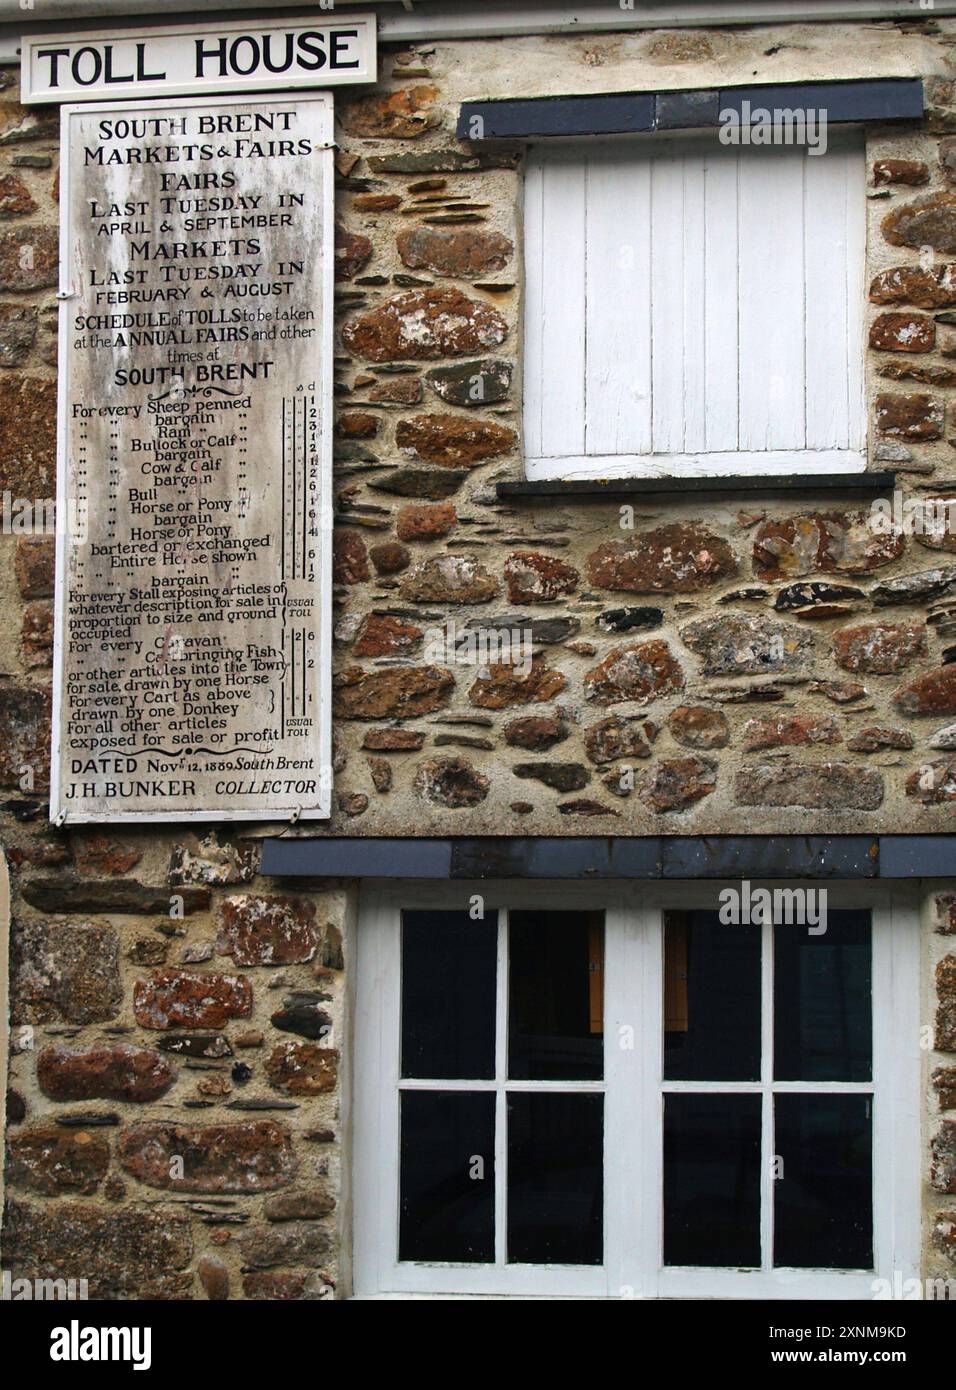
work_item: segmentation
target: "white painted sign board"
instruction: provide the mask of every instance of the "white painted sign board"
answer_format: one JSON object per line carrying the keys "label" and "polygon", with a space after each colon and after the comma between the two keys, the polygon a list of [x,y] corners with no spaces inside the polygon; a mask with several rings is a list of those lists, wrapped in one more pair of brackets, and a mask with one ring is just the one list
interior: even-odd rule
{"label": "white painted sign board", "polygon": [[179,102],[89,104],[63,107],[58,476],[58,529],[51,819],[60,822],[317,818],[330,814],[331,415],[333,246],[333,114],[330,94],[285,97],[186,98]]}
{"label": "white painted sign board", "polygon": [[319,14],[311,21],[260,19],[228,22],[182,23],[174,17],[161,27],[24,36],[21,52],[21,99],[24,104],[137,97],[189,95],[221,91],[289,90],[375,82],[377,71],[375,14],[361,14],[336,17]]}

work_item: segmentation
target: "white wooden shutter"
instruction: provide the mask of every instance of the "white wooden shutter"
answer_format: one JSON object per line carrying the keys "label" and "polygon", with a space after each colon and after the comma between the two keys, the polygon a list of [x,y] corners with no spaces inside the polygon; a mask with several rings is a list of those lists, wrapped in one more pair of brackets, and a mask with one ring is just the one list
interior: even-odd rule
{"label": "white wooden shutter", "polygon": [[810,155],[801,147],[731,147],[709,139],[540,147],[529,155],[525,211],[526,284],[524,390],[526,467],[529,478],[857,471],[865,467],[865,413],[862,381],[865,223],[865,174],[862,141],[855,133],[835,139],[832,132],[826,154]]}

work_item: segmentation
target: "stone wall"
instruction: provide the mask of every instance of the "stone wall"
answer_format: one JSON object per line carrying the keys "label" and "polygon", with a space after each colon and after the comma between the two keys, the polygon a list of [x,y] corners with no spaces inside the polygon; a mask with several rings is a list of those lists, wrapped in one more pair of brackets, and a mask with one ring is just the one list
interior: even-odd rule
{"label": "stone wall", "polygon": [[[931,79],[932,107],[924,126],[870,132],[871,463],[898,467],[909,495],[931,496],[951,479],[956,346],[956,23],[592,36],[509,43],[443,43],[384,54],[376,92],[337,96],[338,308],[336,467],[336,809],[331,831],[351,835],[951,831],[956,784],[956,664],[950,664],[956,543],[875,537],[857,506],[843,502],[641,501],[627,531],[617,503],[500,503],[494,482],[520,476],[520,149],[470,149],[453,139],[458,103],[469,97],[914,73]],[[0,1263],[16,1272],[89,1277],[91,1297],[325,1298],[348,1292],[347,1139],[341,1113],[348,1067],[345,967],[355,890],[323,883],[289,889],[258,874],[258,827],[184,833],[182,827],[53,829],[47,820],[53,559],[50,539],[9,534],[0,534],[0,817],[0,836],[13,876],[11,1088],[8,1111],[8,1198]],[[13,73],[0,68],[0,492],[33,500],[52,496],[55,446],[56,112],[17,106]],[[927,894],[926,1272],[952,1268],[956,1241],[956,995],[956,897]],[[532,626],[536,651],[530,674],[425,658],[429,643],[451,618],[462,636],[485,627]]]}

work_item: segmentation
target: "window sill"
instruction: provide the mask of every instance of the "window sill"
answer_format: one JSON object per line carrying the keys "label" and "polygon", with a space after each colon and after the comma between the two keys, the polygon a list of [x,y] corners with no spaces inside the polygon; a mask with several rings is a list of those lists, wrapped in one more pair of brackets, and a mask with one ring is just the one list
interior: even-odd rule
{"label": "window sill", "polygon": [[896,486],[896,471],[886,470],[855,473],[830,473],[779,475],[755,475],[734,477],[624,478],[559,480],[553,479],[506,481],[497,483],[496,490],[499,499],[605,499],[609,497],[643,495],[671,495],[678,499],[684,494],[721,496],[748,495],[788,495],[811,496],[823,493],[844,494],[892,493]]}

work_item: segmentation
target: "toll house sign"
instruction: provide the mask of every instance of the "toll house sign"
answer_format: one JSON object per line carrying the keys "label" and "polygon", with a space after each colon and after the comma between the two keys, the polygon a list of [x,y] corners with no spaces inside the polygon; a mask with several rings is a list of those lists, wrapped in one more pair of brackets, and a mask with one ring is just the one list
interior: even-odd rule
{"label": "toll house sign", "polygon": [[308,23],[245,21],[226,24],[178,24],[109,33],[44,34],[24,37],[22,48],[21,97],[24,104],[73,101],[104,98],[188,95],[217,92],[319,88],[376,81],[376,31],[374,15],[351,15],[346,18],[320,19]]}

